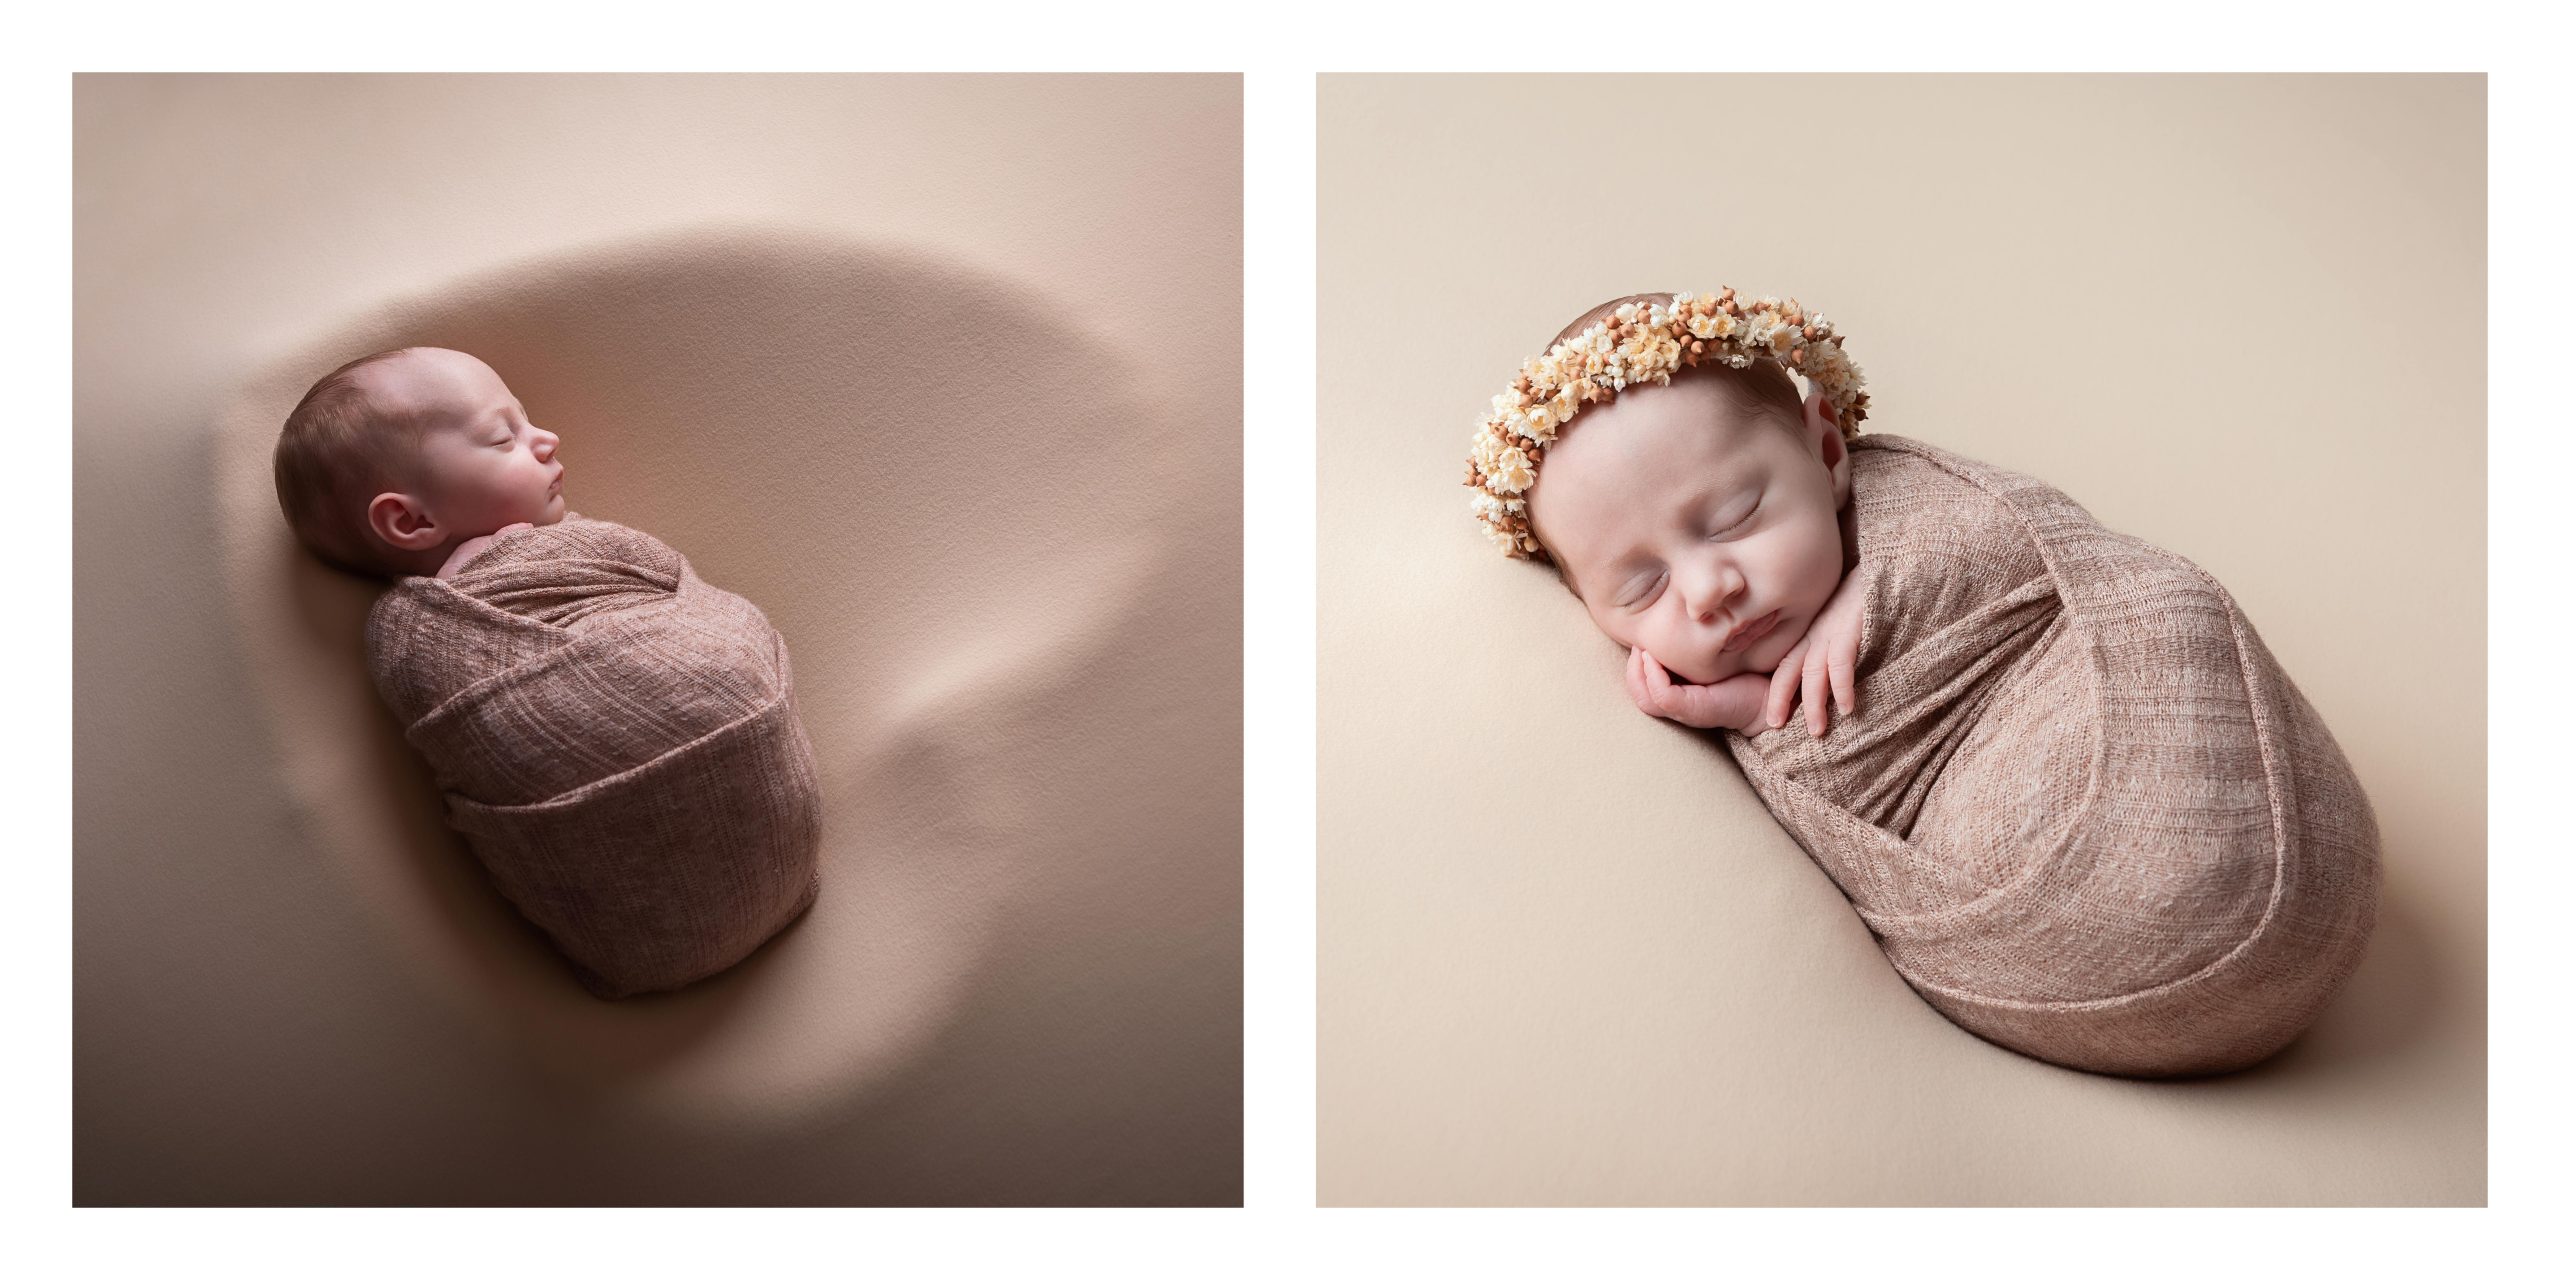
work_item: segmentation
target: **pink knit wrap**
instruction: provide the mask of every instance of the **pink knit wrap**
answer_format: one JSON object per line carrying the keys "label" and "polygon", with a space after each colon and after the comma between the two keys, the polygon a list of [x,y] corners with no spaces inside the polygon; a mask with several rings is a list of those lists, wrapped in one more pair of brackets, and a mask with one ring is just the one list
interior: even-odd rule
{"label": "pink knit wrap", "polygon": [[509,900],[552,939],[589,990],[607,998],[678,987],[735,965],[800,914],[815,897],[820,805],[811,747],[794,708],[788,649],[754,604],[702,582],[685,559],[654,537],[611,522],[577,519],[503,536],[452,578],[404,577],[373,606],[367,632],[369,665],[379,694],[432,768],[453,824]]}
{"label": "pink knit wrap", "polygon": [[2211,1073],[2255,1064],[2298,1036],[2356,967],[2377,914],[2380,866],[2376,816],[2335,740],[2220,584],[2190,561],[2104,527],[2053,486],[1904,438],[1871,434],[1850,443],[1858,556],[1869,569],[1855,712],[1815,739],[1801,717],[1756,738],[1725,734],[1748,780],[1783,825],[1847,895],[1900,974],[1930,1003],[1974,1034],[2035,1057],[2092,1071],[2143,1076]]}

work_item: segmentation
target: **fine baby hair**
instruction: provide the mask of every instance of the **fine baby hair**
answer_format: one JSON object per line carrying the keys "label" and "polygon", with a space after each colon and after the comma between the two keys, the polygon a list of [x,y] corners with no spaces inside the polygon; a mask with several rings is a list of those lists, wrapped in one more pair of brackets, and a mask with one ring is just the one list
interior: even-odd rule
{"label": "fine baby hair", "polygon": [[415,461],[419,423],[378,403],[357,375],[363,368],[404,355],[408,347],[371,353],[346,362],[315,381],[287,417],[273,453],[273,470],[277,494],[285,519],[298,541],[326,562],[350,571],[388,578],[397,571],[365,532],[363,503],[377,492],[395,487]]}

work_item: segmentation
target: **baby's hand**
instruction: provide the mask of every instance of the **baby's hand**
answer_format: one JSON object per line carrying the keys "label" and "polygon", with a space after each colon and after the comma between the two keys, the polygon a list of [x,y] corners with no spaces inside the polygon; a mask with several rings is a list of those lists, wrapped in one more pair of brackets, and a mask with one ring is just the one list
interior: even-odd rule
{"label": "baby's hand", "polygon": [[1850,572],[1800,640],[1783,659],[1771,677],[1767,692],[1766,727],[1783,726],[1791,717],[1791,703],[1801,681],[1808,723],[1813,736],[1822,737],[1828,730],[1826,694],[1837,700],[1842,717],[1854,711],[1853,679],[1862,627],[1867,568],[1863,563]]}
{"label": "baby's hand", "polygon": [[1730,728],[1753,736],[1769,727],[1758,718],[1766,697],[1768,676],[1746,672],[1707,685],[1674,683],[1668,671],[1647,651],[1631,649],[1626,675],[1627,688],[1639,708],[1647,714],[1697,728]]}

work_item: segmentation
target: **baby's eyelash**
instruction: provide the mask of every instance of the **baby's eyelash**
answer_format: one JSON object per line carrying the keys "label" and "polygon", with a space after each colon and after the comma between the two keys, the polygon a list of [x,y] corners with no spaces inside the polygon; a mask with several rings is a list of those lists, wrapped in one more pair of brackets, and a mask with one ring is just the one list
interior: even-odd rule
{"label": "baby's eyelash", "polygon": [[1753,507],[1742,517],[1718,532],[1717,537],[1740,528],[1751,520],[1757,513],[1765,499],[1764,495],[1760,498],[1756,498]]}

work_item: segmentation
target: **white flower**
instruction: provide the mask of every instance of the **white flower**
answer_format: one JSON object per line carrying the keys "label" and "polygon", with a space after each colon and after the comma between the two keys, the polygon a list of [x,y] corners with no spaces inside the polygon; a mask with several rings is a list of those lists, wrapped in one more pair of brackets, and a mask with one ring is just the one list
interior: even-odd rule
{"label": "white flower", "polygon": [[1553,440],[1556,427],[1560,425],[1550,405],[1541,404],[1530,407],[1522,416],[1520,433],[1543,443]]}
{"label": "white flower", "polygon": [[1841,370],[1842,354],[1834,343],[1816,340],[1808,343],[1805,360],[1800,370],[1806,377],[1827,387],[1836,379]]}
{"label": "white flower", "polygon": [[1522,493],[1531,483],[1535,475],[1526,454],[1516,446],[1505,449],[1497,456],[1492,467],[1486,469],[1486,487],[1494,493]]}
{"label": "white flower", "polygon": [[1743,341],[1747,344],[1757,346],[1767,342],[1775,330],[1784,326],[1781,318],[1773,311],[1754,312],[1743,332]]}

